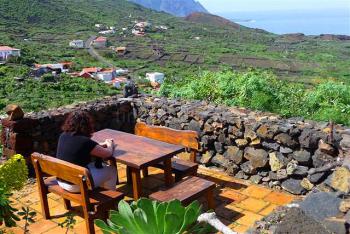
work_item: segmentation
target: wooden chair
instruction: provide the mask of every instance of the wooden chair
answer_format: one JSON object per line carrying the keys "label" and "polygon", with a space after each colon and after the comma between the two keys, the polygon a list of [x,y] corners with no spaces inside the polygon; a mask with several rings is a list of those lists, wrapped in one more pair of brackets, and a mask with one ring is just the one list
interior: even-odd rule
{"label": "wooden chair", "polygon": [[[172,160],[172,170],[175,175],[175,181],[179,181],[186,176],[193,175],[197,175],[198,165],[196,162],[196,155],[199,149],[198,133],[194,131],[185,130],[181,131],[159,126],[149,126],[144,123],[140,122],[135,125],[135,134],[139,136],[147,137],[152,139],[161,141],[166,142],[171,144],[180,145],[184,146],[186,149],[190,151],[190,161],[174,158]],[[156,165],[157,169],[158,168],[164,169],[164,165],[161,163]],[[143,170],[144,177],[148,175],[148,170],[147,168]]]}
{"label": "wooden chair", "polygon": [[[91,234],[95,233],[93,220],[96,218],[108,218],[108,210],[117,208],[115,206],[118,201],[124,198],[124,196],[121,192],[107,190],[100,188],[94,189],[94,184],[90,173],[88,169],[48,156],[37,153],[33,153],[31,157],[34,167],[38,186],[42,209],[42,214],[45,219],[50,219],[50,215],[47,196],[48,193],[55,193],[63,198],[65,207],[68,210],[72,209],[70,201],[72,201],[81,205],[83,210],[83,215],[86,222],[87,233]],[[80,193],[71,193],[61,188],[57,183],[56,178],[66,181],[72,184],[79,185],[80,187]],[[52,176],[45,179],[44,176]]]}
{"label": "wooden chair", "polygon": [[151,199],[156,200],[162,202],[170,201],[175,199],[180,200],[183,205],[187,205],[191,202],[200,197],[205,195],[207,200],[209,210],[210,209],[215,209],[215,205],[214,196],[213,192],[216,186],[213,182],[198,177],[190,176],[176,183],[173,187],[160,191],[154,193],[149,196]]}

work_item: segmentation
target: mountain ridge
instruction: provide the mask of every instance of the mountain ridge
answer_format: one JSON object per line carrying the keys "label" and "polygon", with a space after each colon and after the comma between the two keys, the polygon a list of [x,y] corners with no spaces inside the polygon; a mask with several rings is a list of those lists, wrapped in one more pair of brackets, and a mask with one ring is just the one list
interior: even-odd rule
{"label": "mountain ridge", "polygon": [[193,0],[128,0],[130,1],[148,8],[158,11],[163,11],[167,13],[169,13],[173,15],[183,17],[187,16],[192,13],[196,12],[200,12],[209,13],[200,2]]}

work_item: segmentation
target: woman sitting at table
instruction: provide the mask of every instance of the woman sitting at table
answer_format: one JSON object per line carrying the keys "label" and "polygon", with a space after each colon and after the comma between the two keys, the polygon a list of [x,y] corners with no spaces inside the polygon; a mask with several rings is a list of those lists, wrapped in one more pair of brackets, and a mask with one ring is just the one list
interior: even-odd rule
{"label": "woman sitting at table", "polygon": [[[102,187],[109,190],[116,190],[117,172],[116,168],[114,166],[101,163],[102,159],[110,158],[113,154],[115,146],[113,140],[107,139],[104,143],[99,144],[90,138],[94,130],[92,117],[86,112],[82,111],[78,111],[68,115],[62,128],[63,132],[60,136],[57,151],[57,158],[80,166],[88,168],[92,176],[95,187]],[[58,181],[59,186],[70,192],[76,193],[80,191],[79,185],[73,185],[64,181]],[[97,157],[96,163],[91,161],[91,156]]]}

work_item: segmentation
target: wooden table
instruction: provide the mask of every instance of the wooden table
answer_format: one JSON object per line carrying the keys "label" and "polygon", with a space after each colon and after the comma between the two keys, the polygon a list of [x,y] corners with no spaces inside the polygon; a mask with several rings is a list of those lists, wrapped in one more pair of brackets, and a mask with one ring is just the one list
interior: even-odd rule
{"label": "wooden table", "polygon": [[117,162],[124,164],[131,170],[131,176],[133,187],[133,195],[135,200],[139,199],[142,193],[141,188],[141,170],[161,162],[165,163],[164,164],[165,185],[170,186],[173,182],[171,164],[171,158],[175,155],[184,151],[184,147],[170,144],[148,138],[109,129],[105,129],[98,132],[94,133],[92,139],[97,142],[103,142],[107,139],[113,139],[116,144],[116,149],[114,155]]}

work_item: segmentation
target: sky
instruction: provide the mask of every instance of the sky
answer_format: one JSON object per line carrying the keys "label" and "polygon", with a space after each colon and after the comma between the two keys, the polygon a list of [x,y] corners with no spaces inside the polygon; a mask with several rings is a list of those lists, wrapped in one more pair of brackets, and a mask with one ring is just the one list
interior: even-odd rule
{"label": "sky", "polygon": [[209,12],[214,13],[232,12],[239,11],[260,11],[283,10],[291,10],[298,9],[296,10],[307,9],[348,9],[350,15],[350,0],[196,0],[203,4],[203,5]]}

